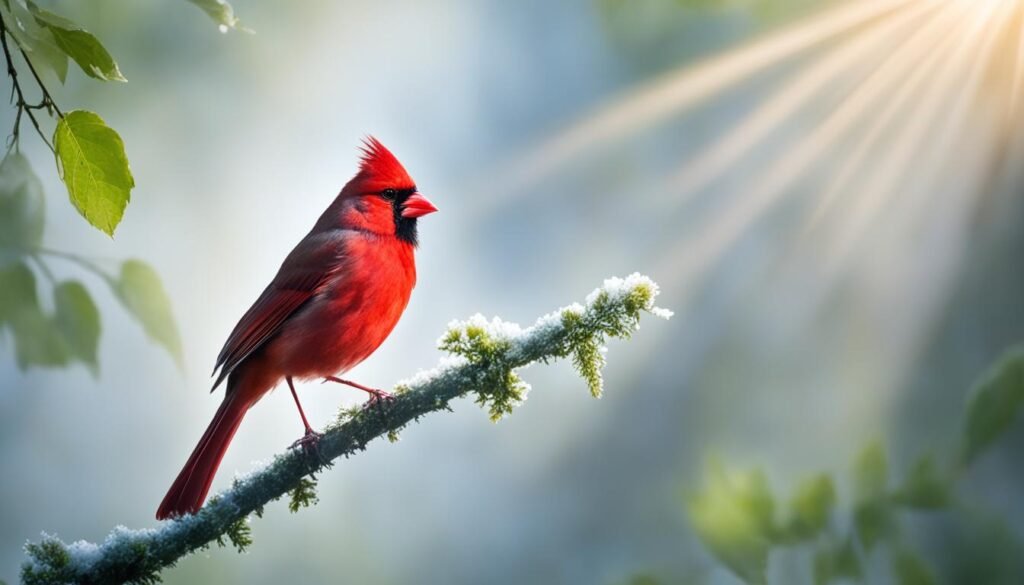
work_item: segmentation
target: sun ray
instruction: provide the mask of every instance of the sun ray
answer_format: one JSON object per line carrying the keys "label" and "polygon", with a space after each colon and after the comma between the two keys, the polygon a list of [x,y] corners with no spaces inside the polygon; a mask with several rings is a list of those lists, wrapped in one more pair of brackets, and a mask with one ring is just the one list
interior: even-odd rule
{"label": "sun ray", "polygon": [[556,135],[531,149],[506,168],[495,173],[502,179],[495,181],[493,172],[487,178],[490,194],[483,202],[488,207],[534,183],[580,154],[593,148],[639,132],[666,118],[677,115],[758,72],[770,68],[867,23],[926,0],[864,0],[843,5],[703,63],[678,69],[663,76],[598,109]]}
{"label": "sun ray", "polygon": [[1018,9],[1017,19],[1018,23],[1017,30],[1017,49],[1013,75],[1011,83],[1011,93],[1010,106],[1012,114],[1017,115],[1021,110],[1022,88],[1024,88],[1024,3]]}
{"label": "sun ray", "polygon": [[[818,227],[831,206],[845,193],[845,189],[870,170],[865,168],[871,154],[875,153],[882,143],[892,145],[891,141],[883,141],[887,130],[891,130],[895,124],[905,123],[911,118],[909,110],[915,110],[920,115],[920,102],[915,102],[920,85],[936,81],[935,75],[941,72],[940,68],[944,63],[943,59],[963,55],[969,38],[965,37],[960,44],[952,43],[952,38],[947,38],[943,46],[948,47],[948,51],[942,52],[929,40],[920,42],[918,50],[929,55],[921,62],[900,87],[891,95],[891,99],[873,119],[868,121],[868,129],[850,152],[846,154],[838,171],[830,181],[828,187],[810,213],[803,232],[808,233]],[[940,88],[934,87],[923,94],[933,102],[942,97],[936,93]],[[859,184],[858,191],[869,195],[877,191]],[[830,225],[822,230],[826,233],[833,233],[837,227]],[[958,20],[970,14],[962,9],[956,16]],[[849,217],[844,212],[836,221],[844,221]],[[941,36],[957,32],[958,28],[945,31]],[[901,131],[889,133],[898,137],[906,133]],[[887,169],[894,170],[896,166],[888,165]],[[918,115],[913,118],[919,120],[922,116]]]}
{"label": "sun ray", "polygon": [[[973,29],[957,28],[958,42],[946,42],[930,55],[930,63],[916,70],[914,84],[905,86],[884,114],[876,119],[871,130],[858,146],[856,165],[847,164],[825,197],[833,201],[841,201],[850,208],[833,214],[828,225],[816,225],[819,229],[803,232],[791,246],[796,255],[791,254],[779,281],[802,281],[800,305],[808,318],[813,315],[854,259],[853,252],[862,250],[868,226],[876,222],[883,211],[888,218],[903,218],[919,215],[931,189],[928,183],[934,176],[926,170],[940,168],[940,158],[950,151],[950,140],[967,117],[970,97],[979,86],[984,63],[970,57],[991,52],[994,36],[981,36],[984,26],[991,23],[997,15],[991,13],[983,16]],[[881,131],[897,120],[906,121],[893,132],[893,140],[881,142]],[[814,267],[816,274],[812,280],[793,278],[799,267]],[[882,205],[896,194],[902,180],[914,182],[901,190],[905,194],[888,207]],[[885,162],[872,168],[866,168],[868,153]],[[917,172],[907,175],[906,168],[915,168]],[[864,174],[870,178],[867,182],[859,180]],[[945,70],[936,70],[946,64]]]}
{"label": "sun ray", "polygon": [[[858,188],[860,196],[852,200],[853,207],[836,229],[828,231],[836,240],[828,263],[837,263],[852,252],[867,227],[888,202],[888,212],[900,213],[900,204],[914,208],[913,197],[904,197],[891,202],[886,200],[898,186],[900,180],[908,177],[921,182],[927,181],[940,165],[942,156],[948,152],[958,128],[968,117],[971,100],[981,84],[987,58],[977,59],[978,55],[989,56],[995,45],[996,31],[1003,21],[999,18],[1010,4],[1004,3],[991,7],[982,15],[975,15],[976,21],[974,26],[965,31],[964,40],[957,49],[944,77],[936,79],[926,92],[910,119],[910,126],[899,133],[890,144],[890,153],[865,188]],[[905,169],[915,167],[917,172],[908,176]]]}
{"label": "sun ray", "polygon": [[[742,123],[706,149],[694,160],[688,162],[668,182],[672,191],[687,194],[697,191],[736,162],[755,146],[762,143],[780,124],[816,98],[832,84],[840,81],[845,77],[855,77],[850,70],[858,67],[869,70],[876,66],[878,60],[894,53],[916,36],[913,31],[929,25],[920,21],[927,14],[933,12],[932,18],[936,18],[944,11],[952,10],[952,6],[946,3],[922,2],[910,9],[904,10],[857,35],[801,73],[797,79],[787,84],[753,114],[744,119]],[[891,46],[893,41],[897,41],[896,46]]]}
{"label": "sun ray", "polygon": [[[885,61],[877,71],[844,100],[828,119],[779,160],[774,162],[750,183],[753,187],[740,202],[720,210],[716,217],[704,222],[694,237],[680,239],[665,258],[674,266],[665,265],[661,268],[671,275],[666,286],[688,283],[698,280],[697,276],[715,263],[724,251],[741,236],[744,230],[761,217],[773,205],[786,195],[786,190],[807,169],[833,148],[841,137],[863,122],[863,118],[886,97],[894,85],[902,83],[922,58],[933,51],[933,44],[957,24],[955,13],[942,20],[950,28],[944,29],[936,25],[928,30],[930,34],[920,38],[913,50],[904,50]],[[681,266],[677,258],[685,258]]]}

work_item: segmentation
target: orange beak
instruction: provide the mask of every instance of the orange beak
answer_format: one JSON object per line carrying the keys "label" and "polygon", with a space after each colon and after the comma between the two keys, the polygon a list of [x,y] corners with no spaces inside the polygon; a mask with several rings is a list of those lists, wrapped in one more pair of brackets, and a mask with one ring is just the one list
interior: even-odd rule
{"label": "orange beak", "polygon": [[409,196],[405,201],[402,207],[401,216],[404,218],[416,218],[438,211],[438,209],[425,197],[421,194],[417,192]]}

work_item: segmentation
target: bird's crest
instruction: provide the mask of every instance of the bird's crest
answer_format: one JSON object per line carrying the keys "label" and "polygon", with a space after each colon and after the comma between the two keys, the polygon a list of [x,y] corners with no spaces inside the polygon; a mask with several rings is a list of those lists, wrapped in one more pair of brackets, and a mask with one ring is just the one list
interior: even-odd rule
{"label": "bird's crest", "polygon": [[413,188],[414,184],[404,168],[394,155],[378,140],[372,136],[368,136],[363,142],[361,149],[363,153],[360,163],[360,173],[371,181],[388,183],[397,186],[406,186]]}

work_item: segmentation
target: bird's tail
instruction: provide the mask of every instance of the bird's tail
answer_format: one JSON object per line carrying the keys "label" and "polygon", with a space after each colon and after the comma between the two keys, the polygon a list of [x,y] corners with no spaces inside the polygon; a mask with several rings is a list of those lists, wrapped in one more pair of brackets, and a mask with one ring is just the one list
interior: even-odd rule
{"label": "bird's tail", "polygon": [[156,514],[156,519],[164,519],[189,514],[194,514],[200,509],[206,498],[216,472],[233,437],[252,402],[237,391],[232,392],[230,388],[211,423],[164,498]]}

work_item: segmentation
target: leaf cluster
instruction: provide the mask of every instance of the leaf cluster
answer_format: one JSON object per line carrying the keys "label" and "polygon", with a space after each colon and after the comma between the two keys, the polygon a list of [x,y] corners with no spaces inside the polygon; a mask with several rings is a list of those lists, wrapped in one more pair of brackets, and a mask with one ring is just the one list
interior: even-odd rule
{"label": "leaf cluster", "polygon": [[771,552],[801,545],[813,549],[810,572],[816,585],[824,585],[840,581],[863,581],[873,553],[885,549],[892,581],[901,585],[929,585],[937,582],[936,571],[908,544],[903,524],[909,513],[947,513],[956,509],[956,489],[969,465],[995,444],[1017,418],[1024,399],[1024,347],[1008,350],[977,383],[967,404],[959,459],[944,469],[931,454],[922,456],[903,474],[902,482],[893,482],[886,450],[880,441],[867,444],[856,456],[849,475],[849,491],[852,503],[848,509],[839,508],[836,484],[828,473],[817,473],[798,482],[786,505],[780,505],[763,471],[729,469],[715,459],[709,464],[702,487],[686,495],[687,514],[694,531],[716,559],[747,583],[766,584],[766,570]]}
{"label": "leaf cluster", "polygon": [[[100,313],[89,291],[82,282],[75,280],[56,281],[38,257],[34,257],[50,281],[53,310],[47,310],[39,296],[39,287],[35,274],[23,260],[4,265],[0,264],[0,337],[7,331],[13,339],[15,359],[20,368],[65,366],[73,362],[83,363],[95,375],[99,373],[98,347],[101,330]],[[140,260],[127,260],[117,273],[109,273],[96,265],[91,266],[130,315],[140,323],[149,337],[166,348],[180,365],[182,357],[180,340],[170,307],[170,302],[155,271]]]}
{"label": "leaf cluster", "polygon": [[[88,289],[79,280],[56,280],[46,261],[51,258],[65,259],[101,277],[125,309],[140,322],[148,336],[166,349],[180,365],[182,361],[181,344],[167,296],[156,273],[148,265],[136,260],[125,261],[117,273],[105,270],[86,257],[44,248],[42,241],[45,222],[45,204],[42,183],[20,151],[20,125],[27,118],[53,153],[58,172],[67,189],[70,203],[90,224],[112,237],[123,217],[135,185],[122,139],[97,113],[81,110],[64,112],[58,107],[44,79],[49,75],[62,85],[66,80],[70,61],[75,63],[86,76],[102,81],[127,81],[117,63],[98,38],[71,20],[40,7],[32,0],[0,0],[0,38],[10,79],[16,115],[6,154],[0,163],[0,335],[9,330],[14,340],[15,358],[20,368],[61,367],[73,362],[83,362],[95,376],[98,372],[98,342],[101,330],[100,313]],[[235,27],[239,24],[229,4],[219,0],[206,1],[193,1],[223,26]],[[30,261],[51,284],[52,310],[44,308]],[[52,136],[46,133],[40,121],[43,112],[56,120]],[[35,84],[41,98],[35,103],[28,98],[26,79]]]}

